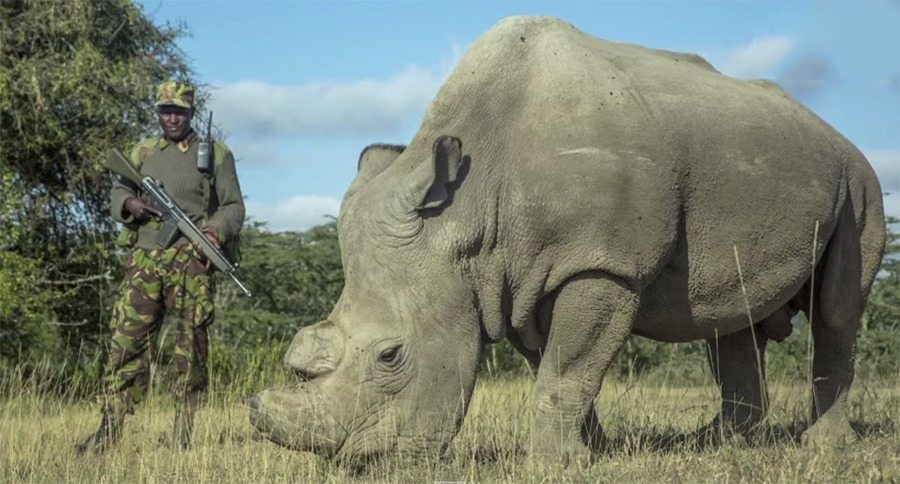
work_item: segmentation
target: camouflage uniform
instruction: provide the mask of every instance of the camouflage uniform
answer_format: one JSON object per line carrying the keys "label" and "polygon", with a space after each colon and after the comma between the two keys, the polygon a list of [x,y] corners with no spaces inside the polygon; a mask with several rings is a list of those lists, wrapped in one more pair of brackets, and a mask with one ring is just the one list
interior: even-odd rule
{"label": "camouflage uniform", "polygon": [[164,309],[173,310],[177,317],[174,362],[179,374],[175,389],[182,406],[195,407],[207,386],[208,327],[213,322],[214,310],[213,301],[214,281],[211,271],[199,259],[193,245],[184,244],[165,249],[134,248],[127,256],[125,262],[126,272],[120,287],[120,298],[115,304],[110,325],[113,332],[108,356],[105,383],[109,392],[105,397],[104,407],[117,414],[132,413],[135,405],[143,399],[149,379],[150,353],[162,325]]}
{"label": "camouflage uniform", "polygon": [[[150,359],[167,310],[176,316],[176,342],[174,362],[178,372],[176,391],[179,400],[175,425],[175,439],[183,448],[190,445],[194,411],[201,402],[208,383],[207,361],[209,346],[208,329],[214,318],[214,277],[198,250],[181,235],[170,247],[158,247],[156,236],[160,224],[153,220],[139,222],[123,209],[125,200],[139,194],[135,188],[120,180],[114,186],[111,197],[111,211],[114,218],[126,226],[117,243],[129,249],[125,257],[125,274],[120,286],[120,297],[114,305],[110,324],[112,332],[104,381],[106,391],[102,398],[102,419],[100,429],[75,449],[81,453],[90,448],[103,449],[118,438],[125,418],[145,396],[149,381]],[[213,144],[216,161],[215,178],[198,174],[195,161],[197,148],[192,135],[173,145],[163,137],[141,141],[132,152],[131,161],[142,174],[166,178],[167,191],[191,218],[206,231],[215,233],[219,241],[227,241],[237,236],[243,221],[244,209],[231,152],[220,141]],[[157,105],[192,108],[194,90],[186,84],[170,81],[159,86]]]}

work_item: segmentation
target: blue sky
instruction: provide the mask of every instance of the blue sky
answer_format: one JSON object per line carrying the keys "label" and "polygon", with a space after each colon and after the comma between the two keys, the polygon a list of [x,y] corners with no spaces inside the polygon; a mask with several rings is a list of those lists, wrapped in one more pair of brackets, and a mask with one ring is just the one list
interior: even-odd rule
{"label": "blue sky", "polygon": [[431,99],[468,45],[497,21],[509,15],[547,15],[562,18],[589,34],[609,40],[700,54],[723,73],[739,78],[767,78],[777,82],[862,149],[880,175],[888,213],[900,217],[900,0],[812,1],[702,1],[428,2],[173,1],[145,0],[140,5],[157,23],[184,22],[191,34],[179,42],[201,81],[209,85],[215,118],[239,161],[238,168],[249,214],[273,230],[301,230],[326,221],[325,215],[336,215],[341,197],[354,176],[359,151],[372,142],[408,143],[411,139]]}

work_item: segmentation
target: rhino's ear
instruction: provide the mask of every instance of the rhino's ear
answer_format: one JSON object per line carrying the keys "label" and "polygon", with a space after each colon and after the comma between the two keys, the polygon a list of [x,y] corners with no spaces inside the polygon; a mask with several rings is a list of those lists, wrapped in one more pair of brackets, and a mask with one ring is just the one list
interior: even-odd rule
{"label": "rhino's ear", "polygon": [[430,209],[439,207],[449,200],[450,196],[448,186],[457,180],[463,161],[461,140],[454,137],[445,135],[438,138],[433,145],[431,165],[425,164],[422,169],[416,171],[416,179],[414,184],[418,193],[415,198],[419,201],[416,207],[417,210]]}
{"label": "rhino's ear", "polygon": [[366,147],[361,153],[358,162],[358,172],[356,178],[359,182],[365,182],[373,178],[382,172],[388,167],[402,154],[406,147],[402,145],[378,144],[373,144]]}

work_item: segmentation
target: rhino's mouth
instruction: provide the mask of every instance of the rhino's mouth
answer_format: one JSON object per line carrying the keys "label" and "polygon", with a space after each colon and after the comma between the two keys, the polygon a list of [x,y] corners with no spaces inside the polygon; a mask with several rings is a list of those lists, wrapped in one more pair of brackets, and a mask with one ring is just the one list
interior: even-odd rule
{"label": "rhino's mouth", "polygon": [[372,414],[363,424],[351,430],[342,426],[326,408],[321,398],[310,396],[308,390],[297,388],[268,389],[249,399],[250,421],[259,434],[276,444],[293,450],[312,452],[322,457],[334,460],[352,468],[362,466],[385,457],[403,457],[410,458],[446,448],[452,436],[439,431],[413,435],[401,428],[389,412],[385,414]]}
{"label": "rhino's mouth", "polygon": [[310,451],[325,457],[333,457],[340,451],[347,437],[347,432],[332,415],[326,402],[299,386],[294,388],[280,388],[267,390],[251,398],[249,403],[251,424],[264,436],[276,444],[295,450]]}

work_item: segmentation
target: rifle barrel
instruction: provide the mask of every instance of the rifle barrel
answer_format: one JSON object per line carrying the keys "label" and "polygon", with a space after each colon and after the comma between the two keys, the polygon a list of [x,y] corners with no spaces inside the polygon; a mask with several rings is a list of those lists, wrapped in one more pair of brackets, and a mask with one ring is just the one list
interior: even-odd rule
{"label": "rifle barrel", "polygon": [[140,186],[142,179],[140,174],[137,170],[117,149],[112,149],[105,163],[106,168]]}

